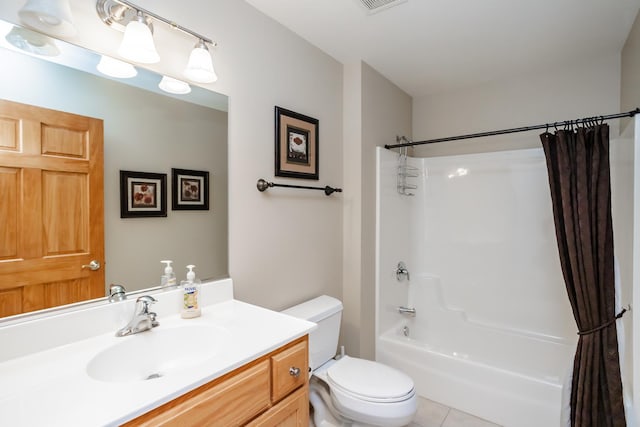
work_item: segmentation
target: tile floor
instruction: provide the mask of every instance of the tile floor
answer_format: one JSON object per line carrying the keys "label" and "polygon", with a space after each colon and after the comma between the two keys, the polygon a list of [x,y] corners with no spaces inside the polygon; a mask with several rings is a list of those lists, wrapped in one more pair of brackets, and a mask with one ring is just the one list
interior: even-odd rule
{"label": "tile floor", "polygon": [[496,424],[487,421],[427,399],[419,398],[418,405],[418,409],[415,418],[409,427],[501,427]]}
{"label": "tile floor", "polygon": [[[414,420],[406,427],[502,427],[498,425],[444,405],[418,396],[418,408]],[[310,414],[309,427],[314,427],[312,407]]]}

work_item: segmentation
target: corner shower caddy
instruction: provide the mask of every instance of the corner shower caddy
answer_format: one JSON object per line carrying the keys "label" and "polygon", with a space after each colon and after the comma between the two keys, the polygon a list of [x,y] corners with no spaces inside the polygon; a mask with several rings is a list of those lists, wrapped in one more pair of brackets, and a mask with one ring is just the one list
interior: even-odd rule
{"label": "corner shower caddy", "polygon": [[[417,178],[419,175],[419,169],[413,166],[407,165],[408,158],[407,154],[408,148],[403,146],[400,149],[397,168],[397,190],[399,194],[406,196],[412,196],[415,194],[409,191],[417,189],[417,185],[408,182],[408,179],[413,178]],[[404,136],[396,136],[396,141],[398,144],[403,143],[410,143],[410,140]]]}

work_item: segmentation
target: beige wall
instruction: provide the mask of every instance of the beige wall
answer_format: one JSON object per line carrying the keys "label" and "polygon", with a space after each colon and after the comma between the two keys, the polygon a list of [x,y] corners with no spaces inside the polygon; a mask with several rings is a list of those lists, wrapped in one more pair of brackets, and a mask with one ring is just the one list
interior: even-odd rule
{"label": "beige wall", "polygon": [[[534,70],[530,73],[484,85],[448,93],[416,98],[413,107],[413,140],[421,140],[546,123],[597,115],[617,113],[619,108],[620,66],[620,54],[613,53],[606,56],[549,70]],[[538,147],[541,130],[504,136],[434,144],[416,147],[416,155],[423,156],[443,155]],[[612,136],[617,135],[617,124],[612,122]]]}
{"label": "beige wall", "polygon": [[[636,17],[634,24],[628,36],[622,51],[621,68],[620,111],[623,112],[629,111],[640,107],[640,13]],[[634,127],[629,125],[633,121],[625,118],[622,122],[625,129],[629,126],[630,130]]]}
{"label": "beige wall", "polygon": [[344,307],[340,342],[349,354],[360,354],[362,337],[361,333],[361,317],[362,303],[360,294],[362,287],[362,255],[361,251],[362,233],[361,223],[362,219],[362,172],[363,168],[361,156],[363,136],[362,125],[362,63],[358,61],[344,65],[344,92],[343,96],[344,108],[344,131],[343,139],[344,179],[345,186],[343,210],[343,243],[344,257],[342,287],[342,298]]}
{"label": "beige wall", "polygon": [[[208,25],[219,34],[223,30],[230,55],[227,59],[229,91],[230,243],[230,272],[234,282],[236,295],[239,299],[278,310],[320,294],[342,297],[342,194],[326,196],[322,192],[276,188],[260,194],[256,189],[257,178],[290,184],[344,187],[342,167],[342,65],[243,2],[232,0],[207,4],[204,16],[225,15],[215,19],[215,23],[203,18],[200,25]],[[319,181],[274,178],[274,109],[276,105],[319,119]]]}
{"label": "beige wall", "polygon": [[345,124],[344,150],[345,166],[345,186],[353,187],[345,201],[344,213],[345,219],[344,243],[345,253],[345,270],[343,282],[343,298],[345,313],[342,340],[349,354],[372,359],[375,355],[375,210],[375,184],[376,180],[375,159],[375,147],[395,142],[396,135],[411,135],[411,97],[363,61],[345,66],[345,111],[349,120]]}

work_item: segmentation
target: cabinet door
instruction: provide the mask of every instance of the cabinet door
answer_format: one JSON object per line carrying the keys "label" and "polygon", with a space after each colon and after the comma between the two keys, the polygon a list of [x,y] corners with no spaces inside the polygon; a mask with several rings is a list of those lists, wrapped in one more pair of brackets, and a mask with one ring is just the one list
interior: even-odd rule
{"label": "cabinet door", "polygon": [[290,395],[281,402],[247,425],[249,427],[307,427],[309,423],[309,412],[308,387],[303,387]]}

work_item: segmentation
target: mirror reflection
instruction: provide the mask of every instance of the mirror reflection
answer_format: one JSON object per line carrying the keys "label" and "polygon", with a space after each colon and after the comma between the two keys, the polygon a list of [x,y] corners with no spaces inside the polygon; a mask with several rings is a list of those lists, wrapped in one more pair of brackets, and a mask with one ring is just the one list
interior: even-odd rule
{"label": "mirror reflection", "polygon": [[[44,109],[102,120],[104,180],[100,189],[86,188],[87,200],[104,199],[104,234],[96,237],[92,231],[89,240],[103,239],[104,255],[98,271],[104,274],[101,296],[113,282],[122,285],[130,292],[159,285],[163,269],[162,260],[172,260],[178,281],[184,278],[187,264],[195,264],[200,279],[228,277],[227,129],[227,97],[194,86],[188,95],[169,95],[157,88],[162,77],[138,67],[135,79],[114,79],[103,76],[95,69],[100,59],[98,55],[57,40],[36,54],[26,54],[5,41],[21,31],[8,23],[0,22],[0,32],[2,36],[0,93],[3,100]],[[75,184],[60,170],[55,170],[54,179],[42,179],[40,207],[45,224],[52,211],[72,216],[67,230],[57,230],[58,243],[51,243],[53,233],[45,226],[26,229],[20,202],[30,190],[20,178],[26,169],[16,163],[16,154],[29,145],[21,139],[28,133],[2,130],[12,128],[11,120],[0,120],[0,189],[4,201],[14,196],[15,201],[0,211],[3,222],[11,225],[0,238],[0,317],[40,308],[31,304],[34,297],[22,288],[35,262],[28,260],[35,252],[44,256],[46,267],[38,266],[40,294],[78,293],[72,286],[54,287],[61,275],[52,261],[75,251],[83,251],[85,242],[77,243],[76,230],[85,219],[77,211],[60,208],[74,204],[83,205],[69,194],[82,194],[83,183]],[[166,217],[121,218],[120,170],[166,175]],[[209,210],[172,210],[172,173],[173,168],[209,173]],[[56,130],[52,132],[54,141],[43,155],[60,164],[70,139]],[[81,270],[81,279],[95,273],[91,268],[81,268],[91,260],[81,253],[74,260],[66,263],[64,268]],[[68,295],[48,296],[52,301],[71,302]],[[12,132],[19,136],[16,148],[11,139]],[[17,268],[15,260],[28,261]],[[58,128],[68,131],[72,126],[63,125]],[[97,207],[88,202],[87,211]],[[88,223],[88,230],[100,228]],[[80,278],[74,286],[82,287]]]}

